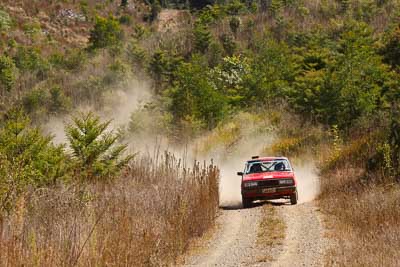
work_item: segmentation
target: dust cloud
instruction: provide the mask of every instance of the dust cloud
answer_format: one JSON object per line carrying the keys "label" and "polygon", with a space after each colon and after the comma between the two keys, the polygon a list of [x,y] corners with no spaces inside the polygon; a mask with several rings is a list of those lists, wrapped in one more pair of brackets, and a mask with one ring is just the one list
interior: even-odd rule
{"label": "dust cloud", "polygon": [[306,163],[294,164],[294,171],[296,176],[297,182],[298,194],[299,200],[298,198],[299,203],[303,203],[308,202],[314,200],[318,196],[319,192],[319,177],[317,171],[316,165],[312,160]]}
{"label": "dust cloud", "polygon": [[149,83],[143,80],[131,80],[128,85],[128,88],[125,90],[116,90],[109,94],[109,96],[105,96],[107,100],[105,104],[103,109],[99,113],[100,116],[105,119],[112,120],[111,127],[116,128],[122,126],[128,123],[130,119],[131,113],[141,106],[151,100],[152,95]]}
{"label": "dust cloud", "polygon": [[[135,136],[127,140],[129,147],[129,152],[147,153],[154,156],[165,151],[173,152],[177,157],[182,157],[184,161],[191,162],[196,159],[200,161],[204,160],[208,162],[212,159],[214,163],[220,170],[220,207],[232,207],[241,205],[241,177],[236,173],[243,170],[245,161],[256,155],[265,156],[267,149],[277,138],[274,128],[269,128],[269,122],[265,120],[254,119],[252,114],[240,113],[233,119],[234,125],[239,126],[239,133],[234,144],[228,146],[217,142],[211,149],[204,153],[197,153],[198,146],[213,140],[212,132],[190,141],[186,144],[179,147],[170,143],[167,137],[148,129],[144,135]],[[105,96],[106,102],[99,111],[90,106],[80,106],[75,113],[81,111],[93,111],[103,119],[112,120],[111,128],[116,129],[120,127],[126,127],[129,123],[131,114],[153,98],[149,84],[145,81],[132,80],[126,90],[118,89],[111,91]],[[305,202],[313,200],[318,195],[318,177],[314,163],[295,165],[295,171],[298,183],[299,202]],[[54,136],[53,142],[58,144],[67,143],[65,132],[65,125],[71,120],[71,113],[64,117],[52,117],[43,127],[44,131]],[[148,117],[144,120],[151,120],[154,118]],[[221,133],[224,135],[224,128]]]}
{"label": "dust cloud", "polygon": [[80,106],[73,112],[64,116],[56,116],[49,118],[46,124],[42,126],[44,132],[53,136],[53,142],[56,144],[64,144],[68,142],[65,134],[65,127],[71,120],[71,115],[75,115],[79,112],[85,112],[92,111],[99,115],[102,120],[111,120],[110,128],[115,129],[126,126],[129,122],[131,113],[136,110],[136,109],[150,100],[152,96],[149,83],[143,80],[132,80],[127,83],[126,89],[120,89],[112,90],[105,94],[104,98],[105,100],[104,105],[99,109],[94,108],[94,106]]}
{"label": "dust cloud", "polygon": [[[275,139],[275,135],[272,129],[269,128],[265,121],[252,120],[247,116],[250,114],[240,114],[234,119],[236,124],[240,126],[240,132],[234,145],[228,147],[220,145],[215,147],[204,155],[200,155],[200,158],[213,159],[220,170],[220,207],[233,207],[241,205],[241,176],[237,176],[237,172],[243,171],[245,162],[253,156],[262,155],[265,148],[272,144]],[[202,142],[207,142],[207,136],[202,136],[200,140],[196,140],[195,143]],[[199,158],[199,154],[195,157]]]}

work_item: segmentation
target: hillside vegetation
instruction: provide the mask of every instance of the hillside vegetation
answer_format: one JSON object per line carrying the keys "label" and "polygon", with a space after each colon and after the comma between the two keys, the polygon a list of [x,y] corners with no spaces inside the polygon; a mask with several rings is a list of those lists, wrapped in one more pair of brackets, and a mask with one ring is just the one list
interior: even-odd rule
{"label": "hillside vegetation", "polygon": [[[1,261],[13,265],[97,265],[103,261],[113,265],[161,265],[173,263],[178,255],[184,251],[190,239],[213,225],[218,201],[218,170],[213,166],[195,164],[189,169],[167,153],[160,161],[136,154],[127,148],[129,144],[161,136],[177,147],[188,145],[194,139],[211,131],[218,133],[241,111],[262,116],[280,135],[280,140],[264,151],[289,155],[312,151],[318,157],[321,174],[320,204],[324,212],[335,221],[333,226],[334,236],[341,245],[329,254],[326,264],[353,265],[399,265],[399,226],[400,129],[400,0],[261,0],[257,1],[233,0],[182,1],[178,0],[120,1],[115,0],[7,1],[0,2],[0,231]],[[129,120],[112,132],[112,123],[93,115],[103,111],[117,92],[131,92],[133,81],[148,81],[152,98],[128,114]],[[53,118],[74,116],[65,126],[66,144],[55,144],[53,137],[45,134],[43,129]],[[76,112],[89,109],[94,112]]]}

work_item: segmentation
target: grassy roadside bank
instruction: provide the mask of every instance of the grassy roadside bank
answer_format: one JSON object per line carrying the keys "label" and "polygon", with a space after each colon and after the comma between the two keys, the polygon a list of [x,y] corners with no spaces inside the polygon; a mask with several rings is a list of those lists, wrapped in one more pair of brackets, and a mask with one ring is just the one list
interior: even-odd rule
{"label": "grassy roadside bank", "polygon": [[[349,143],[338,153],[339,163],[332,166],[322,171],[321,178],[321,193],[319,202],[322,210],[329,219],[328,225],[331,229],[332,236],[337,245],[328,252],[325,265],[332,266],[398,266],[400,262],[400,252],[396,249],[400,244],[399,234],[400,230],[398,223],[400,219],[400,213],[398,208],[400,204],[400,188],[395,178],[385,173],[383,169],[376,171],[368,171],[368,159],[360,160],[360,157],[372,157],[365,148],[354,149],[354,143]],[[370,147],[379,146],[374,142],[370,141]]]}
{"label": "grassy roadside bank", "polygon": [[178,255],[185,251],[191,238],[201,235],[213,225],[218,207],[218,184],[219,172],[215,166],[196,163],[188,168],[182,166],[182,162],[168,153],[156,159],[148,157],[139,158],[133,161],[121,176],[110,184],[100,183],[42,190],[25,194],[19,198],[16,210],[12,215],[1,217],[0,240],[0,261],[6,266],[100,266],[106,265],[155,266],[174,264]]}

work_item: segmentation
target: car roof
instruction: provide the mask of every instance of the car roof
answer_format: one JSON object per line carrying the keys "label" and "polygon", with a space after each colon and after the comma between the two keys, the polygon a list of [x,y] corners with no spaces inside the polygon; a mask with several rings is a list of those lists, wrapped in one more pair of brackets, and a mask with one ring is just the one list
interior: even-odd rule
{"label": "car roof", "polygon": [[254,162],[264,161],[279,160],[288,160],[288,158],[286,157],[280,156],[276,156],[274,157],[270,156],[268,157],[262,157],[254,158],[250,160],[246,161],[249,163]]}

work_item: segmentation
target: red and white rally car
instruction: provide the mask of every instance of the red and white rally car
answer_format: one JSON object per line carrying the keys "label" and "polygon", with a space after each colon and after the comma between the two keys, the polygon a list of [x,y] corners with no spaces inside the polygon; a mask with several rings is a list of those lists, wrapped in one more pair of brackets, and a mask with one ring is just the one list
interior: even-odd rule
{"label": "red and white rally car", "polygon": [[297,185],[294,172],[289,160],[285,157],[260,157],[256,156],[246,162],[244,171],[236,173],[241,176],[242,176],[241,189],[243,208],[250,207],[253,201],[258,200],[267,200],[285,198],[290,199],[291,204],[296,205],[298,200]]}

